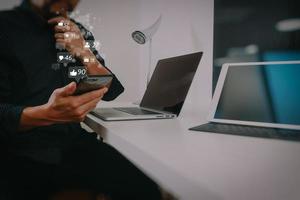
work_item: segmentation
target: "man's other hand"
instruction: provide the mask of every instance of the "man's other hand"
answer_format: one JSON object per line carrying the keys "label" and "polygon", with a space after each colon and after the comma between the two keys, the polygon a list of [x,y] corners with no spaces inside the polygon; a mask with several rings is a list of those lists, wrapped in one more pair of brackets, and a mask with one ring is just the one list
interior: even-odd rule
{"label": "man's other hand", "polygon": [[77,24],[70,20],[64,17],[55,17],[57,18],[50,19],[47,23],[54,25],[56,44],[67,50],[71,55],[79,59],[86,68],[89,75],[104,75],[111,74],[97,59],[96,57],[89,47],[86,46],[87,42],[82,35],[81,31]]}
{"label": "man's other hand", "polygon": [[80,58],[82,53],[83,55],[85,52],[85,46],[86,42],[83,37],[79,28],[74,22],[66,18],[62,17],[55,17],[57,18],[50,19],[47,23],[54,25],[54,27],[56,43],[64,48],[72,55]]}

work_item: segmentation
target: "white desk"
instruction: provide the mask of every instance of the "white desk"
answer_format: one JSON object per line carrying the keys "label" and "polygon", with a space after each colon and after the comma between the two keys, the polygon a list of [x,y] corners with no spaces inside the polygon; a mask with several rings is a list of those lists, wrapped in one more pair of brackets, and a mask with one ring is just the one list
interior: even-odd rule
{"label": "white desk", "polygon": [[[88,116],[86,123],[94,130],[103,136],[106,142],[110,144],[116,148],[156,181],[168,189],[174,192],[180,199],[189,200],[300,200],[300,143],[296,142],[238,136],[196,132],[188,131],[188,128],[200,124],[205,119],[199,119],[196,114],[191,111],[176,119],[168,120],[131,121],[119,122],[105,122],[91,115]],[[117,104],[100,104],[105,107]]]}

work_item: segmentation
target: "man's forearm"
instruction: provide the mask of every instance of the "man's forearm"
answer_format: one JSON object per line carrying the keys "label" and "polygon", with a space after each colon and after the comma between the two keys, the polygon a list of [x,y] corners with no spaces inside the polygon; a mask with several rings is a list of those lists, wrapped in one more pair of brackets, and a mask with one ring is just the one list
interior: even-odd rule
{"label": "man's forearm", "polygon": [[47,112],[44,106],[37,106],[35,107],[28,107],[23,110],[20,121],[19,130],[22,131],[29,130],[33,128],[43,126],[47,126],[52,124],[54,123],[50,121],[45,119],[46,112]]}
{"label": "man's forearm", "polygon": [[[88,72],[88,74],[93,75],[106,75],[111,74],[96,58],[96,56],[89,50],[84,50],[80,56],[80,58],[86,67]],[[89,61],[90,62],[85,62],[85,59],[88,59]]]}

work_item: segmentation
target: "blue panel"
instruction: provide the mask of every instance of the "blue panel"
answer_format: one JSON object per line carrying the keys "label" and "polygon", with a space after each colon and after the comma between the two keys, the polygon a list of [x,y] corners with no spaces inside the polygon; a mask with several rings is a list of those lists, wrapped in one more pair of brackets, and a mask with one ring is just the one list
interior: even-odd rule
{"label": "blue panel", "polygon": [[272,51],[270,52],[265,52],[263,55],[263,60],[266,61],[283,61],[296,60],[300,60],[300,51]]}
{"label": "blue panel", "polygon": [[267,80],[267,88],[268,86],[270,97],[271,95],[272,106],[276,122],[286,124],[300,124],[300,91],[299,92],[300,84],[300,65],[280,65],[276,66],[272,65],[274,66],[265,67],[265,69]]}

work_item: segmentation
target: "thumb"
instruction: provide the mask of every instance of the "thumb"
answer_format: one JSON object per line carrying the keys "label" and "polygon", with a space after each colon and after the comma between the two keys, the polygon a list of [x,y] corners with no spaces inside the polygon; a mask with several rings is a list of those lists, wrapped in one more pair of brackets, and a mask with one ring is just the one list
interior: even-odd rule
{"label": "thumb", "polygon": [[62,88],[61,89],[59,93],[61,96],[70,96],[75,92],[76,88],[76,84],[75,82],[71,82],[71,83]]}

